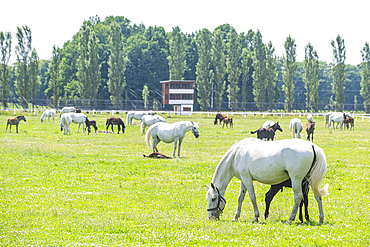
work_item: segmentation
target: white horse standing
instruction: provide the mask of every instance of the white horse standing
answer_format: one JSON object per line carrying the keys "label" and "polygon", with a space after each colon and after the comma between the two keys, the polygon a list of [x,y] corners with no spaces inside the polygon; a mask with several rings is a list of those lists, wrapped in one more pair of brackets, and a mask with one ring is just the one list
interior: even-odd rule
{"label": "white horse standing", "polygon": [[328,112],[324,114],[325,124],[325,128],[328,124],[329,126],[329,119],[330,115],[334,113],[335,112]]}
{"label": "white horse standing", "polygon": [[142,135],[146,134],[145,133],[145,128],[148,126],[150,126],[158,122],[162,122],[166,123],[166,119],[161,116],[157,115],[153,116],[149,115],[144,115],[141,120],[141,126],[140,124]]}
{"label": "white horse standing", "polygon": [[[186,133],[190,130],[194,135],[197,139],[199,136],[199,128],[198,123],[194,123],[191,121],[180,121],[172,124],[166,123],[162,123],[160,122],[150,126],[146,134],[145,138],[147,146],[151,149],[153,149],[153,152],[158,152],[157,146],[160,141],[162,141],[166,143],[170,143],[174,142],[174,148],[173,157],[175,157],[177,142],[179,142],[178,149],[178,157],[180,157],[180,151],[182,142],[185,137]],[[152,137],[152,146],[150,141],[150,137]]]}
{"label": "white horse standing", "polygon": [[46,118],[47,116],[49,120],[49,124],[50,122],[50,117],[52,117],[53,122],[54,122],[56,111],[55,109],[48,109],[46,110],[42,113],[42,114],[40,118],[41,122],[42,123]]}
{"label": "white horse standing", "polygon": [[145,111],[129,111],[127,114],[127,125],[132,125],[132,120],[133,118],[137,120],[141,120],[144,115],[149,115],[149,113]]}
{"label": "white horse standing", "polygon": [[237,221],[240,216],[242,204],[247,190],[254,209],[254,222],[258,222],[260,216],[256,200],[253,181],[257,181],[263,183],[273,185],[286,181],[290,178],[292,182],[292,186],[294,194],[294,205],[290,216],[287,223],[294,221],[296,216],[299,205],[303,196],[302,189],[302,181],[305,176],[310,183],[317,201],[319,210],[319,223],[322,224],[324,219],[324,215],[322,203],[322,196],[326,195],[328,191],[328,184],[321,188],[321,183],[327,169],[326,157],[324,151],[318,146],[306,140],[294,139],[289,139],[271,142],[266,142],[253,138],[247,138],[230,147],[217,166],[212,179],[211,185],[206,194],[206,199],[208,203],[208,217],[211,219],[218,219],[225,207],[226,201],[224,197],[227,186],[233,177],[240,179],[241,183],[237,210],[233,220]]}
{"label": "white horse standing", "polygon": [[340,123],[340,130],[342,130],[343,123],[344,117],[345,114],[347,118],[348,116],[349,118],[350,114],[348,111],[347,113],[337,112],[338,113],[333,113],[329,115],[328,126],[328,131],[330,128],[330,126],[333,121],[333,128],[335,131],[335,123],[337,123],[336,129],[337,128]]}
{"label": "white horse standing", "polygon": [[303,125],[300,119],[296,118],[293,118],[290,122],[289,128],[290,128],[292,135],[293,140],[295,138],[301,138],[301,134],[300,133],[303,129]]}
{"label": "white horse standing", "polygon": [[62,113],[62,117],[64,115],[69,115],[71,118],[73,123],[78,124],[78,131],[76,132],[79,132],[80,125],[82,124],[83,126],[83,130],[86,135],[85,126],[85,124],[87,116],[85,114],[81,113],[64,113],[63,115]]}
{"label": "white horse standing", "polygon": [[60,129],[62,132],[64,129],[64,135],[68,133],[71,134],[70,131],[70,126],[72,122],[72,119],[70,115],[68,114],[64,114],[61,116]]}
{"label": "white horse standing", "polygon": [[61,111],[60,112],[59,117],[60,115],[60,118],[63,113],[76,112],[76,108],[74,107],[63,107]]}

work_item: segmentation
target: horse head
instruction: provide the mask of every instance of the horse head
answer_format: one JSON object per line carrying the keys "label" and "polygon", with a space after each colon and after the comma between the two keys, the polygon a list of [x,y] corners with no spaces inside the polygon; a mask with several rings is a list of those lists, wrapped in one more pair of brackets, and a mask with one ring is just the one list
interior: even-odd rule
{"label": "horse head", "polygon": [[278,122],[274,124],[275,128],[274,127],[275,132],[276,130],[280,130],[282,133],[283,131],[280,125],[279,126],[279,122]]}
{"label": "horse head", "polygon": [[210,219],[211,220],[219,219],[220,214],[222,213],[226,205],[226,200],[220,193],[218,188],[217,188],[212,182],[210,187],[207,185],[208,190],[206,194],[206,199],[208,203],[208,210],[207,208],[209,220]]}
{"label": "horse head", "polygon": [[199,136],[199,125],[198,127],[199,122],[197,123],[195,123],[191,121],[192,124],[191,131],[197,139]]}

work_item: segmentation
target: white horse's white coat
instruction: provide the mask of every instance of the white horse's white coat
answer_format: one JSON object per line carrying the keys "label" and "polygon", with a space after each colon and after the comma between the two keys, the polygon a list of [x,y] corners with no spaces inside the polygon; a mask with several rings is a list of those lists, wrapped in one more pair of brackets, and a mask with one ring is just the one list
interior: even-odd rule
{"label": "white horse's white coat", "polygon": [[290,178],[292,182],[292,186],[294,194],[294,205],[290,216],[288,222],[294,221],[300,203],[303,196],[301,183],[305,176],[309,180],[318,203],[319,213],[319,223],[323,223],[324,215],[322,204],[322,196],[326,195],[328,191],[328,184],[321,189],[321,183],[327,169],[326,157],[322,149],[316,145],[308,141],[299,139],[289,139],[271,142],[266,142],[253,138],[246,138],[231,147],[226,153],[218,164],[214,173],[211,185],[206,194],[206,199],[208,203],[208,217],[217,219],[224,208],[226,203],[224,199],[225,192],[228,185],[232,178],[236,177],[241,180],[240,192],[238,199],[238,205],[234,220],[238,220],[240,216],[242,204],[247,191],[252,202],[255,216],[254,221],[257,222],[260,216],[255,195],[253,181],[257,181],[265,184],[276,185]]}
{"label": "white horse's white coat", "polygon": [[293,118],[290,122],[289,128],[290,128],[292,134],[292,138],[301,138],[301,134],[300,133],[303,129],[303,125],[300,119],[296,118]]}
{"label": "white horse's white coat", "polygon": [[42,114],[40,118],[42,124],[42,122],[46,119],[44,118],[48,117],[49,121],[50,124],[50,117],[52,117],[53,122],[54,122],[56,111],[55,109],[48,109],[46,110],[42,113]]}
{"label": "white horse's white coat", "polygon": [[166,120],[161,116],[157,115],[153,116],[149,115],[144,115],[141,120],[141,126],[140,124],[142,135],[146,134],[145,133],[145,128],[148,126],[150,126],[158,122],[164,122],[165,124]]}
{"label": "white horse's white coat", "polygon": [[127,114],[127,125],[132,125],[132,120],[133,118],[137,120],[141,120],[144,115],[148,115],[150,114],[146,111],[129,111]]}
{"label": "white horse's white coat", "polygon": [[267,120],[263,125],[262,127],[267,129],[268,128],[269,128],[275,124],[276,123],[270,120]]}
{"label": "white horse's white coat", "polygon": [[60,115],[60,118],[63,113],[76,112],[76,108],[74,107],[63,107],[61,111],[60,112],[59,117]]}
{"label": "white horse's white coat", "polygon": [[70,126],[72,122],[72,119],[70,115],[68,114],[62,114],[61,119],[60,125],[61,131],[64,130],[64,136],[67,133],[71,134],[70,131]]}
{"label": "white horse's white coat", "polygon": [[62,113],[62,117],[64,115],[69,115],[71,118],[73,123],[78,124],[78,131],[76,132],[79,132],[80,125],[82,124],[83,126],[83,130],[86,135],[85,127],[86,117],[86,115],[82,113],[64,113],[63,115]]}
{"label": "white horse's white coat", "polygon": [[[337,123],[336,129],[340,123],[340,130],[342,130],[343,123],[344,117],[342,112],[336,112],[338,113],[333,113],[329,115],[328,124],[328,131],[330,128],[330,126],[333,121],[333,128],[335,131],[335,123]],[[346,117],[349,117],[350,115],[349,111],[348,113],[345,113]]]}
{"label": "white horse's white coat", "polygon": [[313,115],[312,114],[308,114],[307,117],[307,119],[309,123],[313,123],[314,122]]}
{"label": "white horse's white coat", "polygon": [[330,115],[334,113],[335,112],[327,112],[327,114],[326,112],[324,116],[325,122],[325,128],[328,124],[329,126],[329,119]]}
{"label": "white horse's white coat", "polygon": [[[157,146],[160,141],[162,141],[166,143],[170,143],[174,142],[174,148],[173,157],[175,157],[177,142],[179,142],[178,149],[178,157],[180,157],[181,144],[187,132],[190,130],[194,135],[197,139],[199,136],[199,128],[198,123],[194,123],[190,121],[180,121],[172,124],[159,122],[149,127],[145,137],[146,143],[149,148],[154,150],[152,152],[158,152]],[[152,146],[150,141],[150,137],[152,137]]]}

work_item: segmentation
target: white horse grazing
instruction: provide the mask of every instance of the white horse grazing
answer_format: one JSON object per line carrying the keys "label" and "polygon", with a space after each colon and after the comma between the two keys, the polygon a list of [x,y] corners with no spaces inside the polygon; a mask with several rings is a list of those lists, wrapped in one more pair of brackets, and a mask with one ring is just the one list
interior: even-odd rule
{"label": "white horse grazing", "polygon": [[320,147],[306,140],[294,139],[289,139],[271,142],[262,141],[255,138],[247,138],[230,147],[217,166],[212,179],[211,186],[207,186],[208,190],[206,194],[206,199],[208,203],[208,217],[211,219],[218,219],[225,207],[226,201],[224,197],[227,186],[233,177],[240,179],[241,183],[237,210],[233,220],[237,221],[240,216],[242,204],[247,190],[254,209],[254,222],[258,222],[260,216],[256,200],[253,181],[257,181],[266,184],[275,185],[291,179],[294,196],[294,205],[290,216],[287,223],[294,221],[303,195],[302,190],[302,181],[304,177],[309,181],[313,190],[319,209],[319,223],[322,224],[324,219],[324,215],[322,203],[322,196],[327,195],[328,191],[328,184],[321,188],[321,183],[326,172],[327,168],[325,153]]}
{"label": "white horse grazing", "polygon": [[54,123],[55,113],[56,115],[56,110],[54,109],[48,109],[43,112],[41,118],[40,116],[41,124],[45,119],[47,116],[49,120],[49,124],[50,122],[50,118],[51,116]]}
{"label": "white horse grazing", "polygon": [[301,138],[301,134],[300,133],[303,129],[303,125],[300,119],[296,118],[295,118],[290,121],[289,129],[290,128],[292,135],[293,140],[295,138]]}
{"label": "white horse grazing", "polygon": [[149,115],[149,113],[145,111],[129,111],[127,114],[127,125],[132,125],[132,118],[136,119],[137,120],[141,120],[144,115]]}
{"label": "white horse grazing", "polygon": [[330,126],[333,121],[333,128],[335,131],[335,123],[337,123],[336,129],[337,128],[340,123],[340,130],[342,130],[343,123],[344,117],[345,114],[347,118],[348,116],[349,118],[350,114],[348,111],[347,113],[337,112],[338,113],[333,113],[329,116],[328,125],[328,131],[330,128]]}
{"label": "white horse grazing", "polygon": [[62,117],[64,115],[69,115],[71,118],[73,123],[78,124],[78,131],[76,132],[79,132],[80,125],[82,124],[83,126],[83,130],[86,135],[85,126],[85,124],[87,116],[85,114],[81,113],[64,113],[63,115],[62,113]]}
{"label": "white horse grazing", "polygon": [[64,136],[67,133],[71,134],[70,131],[70,126],[72,122],[72,119],[70,115],[68,114],[64,114],[61,116],[60,129],[62,132],[64,129]]}
{"label": "white horse grazing", "polygon": [[[175,157],[177,142],[179,142],[178,149],[178,157],[180,157],[180,151],[182,142],[185,137],[186,133],[190,130],[194,135],[197,139],[199,136],[199,128],[198,123],[194,123],[191,121],[180,121],[172,124],[159,122],[149,127],[145,137],[146,142],[147,146],[155,152],[159,152],[157,148],[158,142],[162,141],[166,143],[170,143],[174,142],[174,148],[173,157]],[[150,137],[152,137],[152,146],[150,141]]]}
{"label": "white horse grazing", "polygon": [[308,114],[307,117],[308,123],[313,123],[314,122],[313,115],[312,114]]}
{"label": "white horse grazing", "polygon": [[149,115],[144,115],[141,120],[141,126],[140,124],[142,135],[146,134],[145,133],[145,128],[148,126],[150,126],[158,122],[162,122],[166,123],[166,119],[161,116],[157,115],[153,116]]}
{"label": "white horse grazing", "polygon": [[60,115],[60,118],[63,113],[76,112],[76,108],[74,107],[63,107],[61,111],[60,112],[59,117]]}
{"label": "white horse grazing", "polygon": [[263,125],[262,127],[267,129],[268,128],[269,128],[275,124],[276,123],[270,120],[267,120]]}

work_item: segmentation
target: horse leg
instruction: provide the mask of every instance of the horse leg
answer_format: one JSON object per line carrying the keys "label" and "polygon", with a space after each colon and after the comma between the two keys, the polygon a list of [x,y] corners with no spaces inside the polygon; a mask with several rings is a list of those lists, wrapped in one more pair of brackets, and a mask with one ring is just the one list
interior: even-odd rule
{"label": "horse leg", "polygon": [[241,182],[239,195],[238,198],[238,205],[237,210],[233,219],[233,221],[238,221],[238,220],[240,217],[242,205],[242,203],[244,200],[246,192],[246,189],[243,183],[244,182]]}
{"label": "horse leg", "polygon": [[18,124],[16,124],[16,133],[18,133]]}
{"label": "horse leg", "polygon": [[117,127],[118,127],[118,131],[117,134],[119,134],[120,130],[120,124],[118,124]]}
{"label": "horse leg", "polygon": [[260,216],[257,203],[256,200],[255,192],[252,179],[250,178],[245,177],[241,177],[242,182],[245,186],[246,187],[251,201],[254,209],[255,218],[254,218],[253,222],[257,223]]}
{"label": "horse leg", "polygon": [[265,195],[265,201],[266,205],[265,214],[264,212],[265,219],[267,219],[269,215],[269,209],[271,202],[276,194],[277,194],[280,189],[282,189],[282,186],[276,185],[271,185],[270,189]]}
{"label": "horse leg", "polygon": [[322,197],[320,196],[316,196],[318,195],[314,194],[316,200],[318,204],[319,212],[319,224],[322,224],[324,219],[324,215],[322,203]]}
{"label": "horse leg", "polygon": [[178,152],[178,157],[180,157],[180,152],[181,146],[183,139],[179,139]]}
{"label": "horse leg", "polygon": [[112,134],[113,133],[114,135],[114,131],[113,126],[115,124],[111,123]]}
{"label": "horse leg", "polygon": [[173,157],[175,158],[177,156],[175,155],[177,146],[178,138],[175,138],[174,141],[174,146]]}
{"label": "horse leg", "polygon": [[305,217],[306,221],[309,221],[308,204],[308,199],[309,187],[309,183],[305,178],[302,182],[303,199],[300,206],[300,218],[301,222],[303,222],[302,211],[302,203],[303,201],[303,203],[305,207]]}
{"label": "horse leg", "polygon": [[290,216],[286,223],[290,223],[295,220],[296,215],[303,196],[302,191],[302,180],[300,180],[289,174],[290,177],[292,182],[292,186],[294,194],[294,204],[291,215]]}

